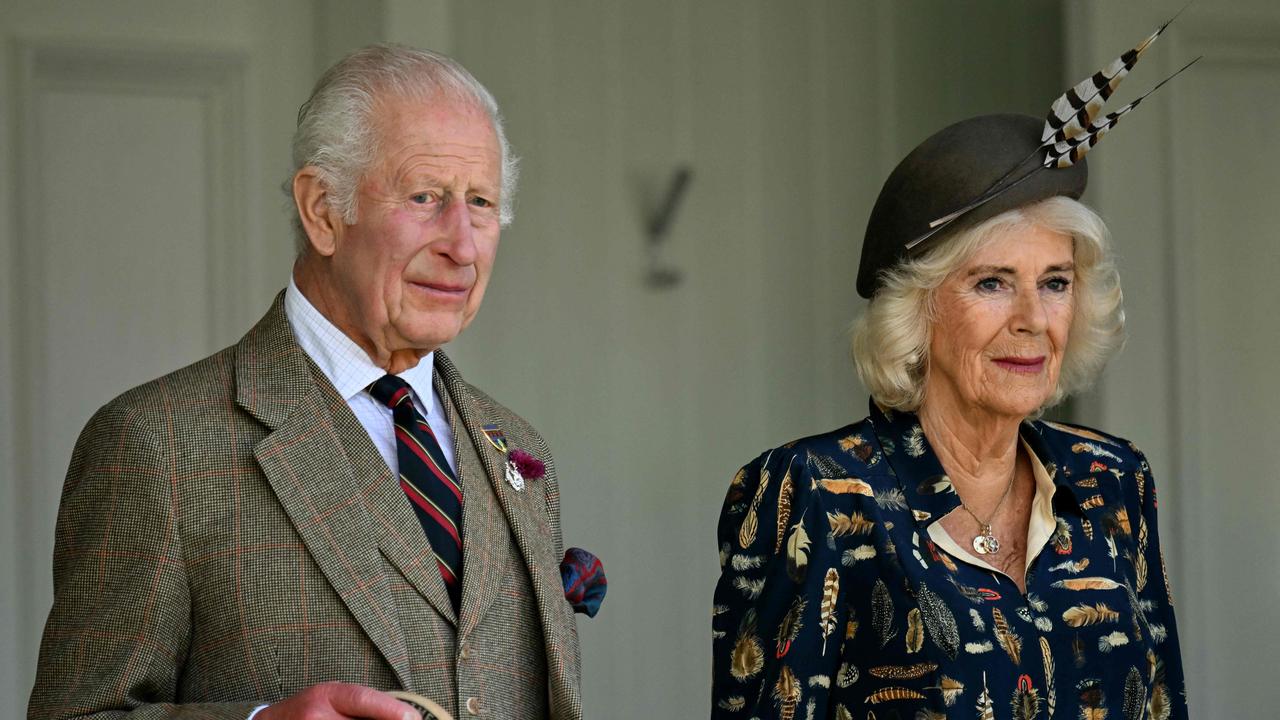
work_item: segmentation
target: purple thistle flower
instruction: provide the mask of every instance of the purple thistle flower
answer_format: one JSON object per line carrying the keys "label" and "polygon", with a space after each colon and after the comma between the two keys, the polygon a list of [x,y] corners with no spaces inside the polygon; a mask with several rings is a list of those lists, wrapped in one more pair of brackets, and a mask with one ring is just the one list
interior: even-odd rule
{"label": "purple thistle flower", "polygon": [[546,470],[543,462],[529,452],[519,449],[512,449],[509,454],[509,459],[515,464],[516,468],[522,477],[531,480],[536,480],[542,478],[545,474]]}

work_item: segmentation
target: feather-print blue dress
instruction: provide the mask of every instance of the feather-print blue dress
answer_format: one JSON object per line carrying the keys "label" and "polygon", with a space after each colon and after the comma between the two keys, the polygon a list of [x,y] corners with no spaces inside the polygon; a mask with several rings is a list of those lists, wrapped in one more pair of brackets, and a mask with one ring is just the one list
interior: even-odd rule
{"label": "feather-print blue dress", "polygon": [[730,486],[718,527],[722,574],[715,591],[713,618],[713,718],[961,719],[974,718],[1121,720],[1187,718],[1186,699],[1175,622],[1158,539],[1155,488],[1144,456],[1128,442],[1089,429],[1036,421],[1023,423],[1021,437],[1043,468],[1052,523],[1041,544],[1029,547],[1025,595],[1011,580],[955,548],[946,550],[929,527],[960,505],[914,414],[880,410],[873,402],[870,417],[858,423],[772,450],[740,470]]}

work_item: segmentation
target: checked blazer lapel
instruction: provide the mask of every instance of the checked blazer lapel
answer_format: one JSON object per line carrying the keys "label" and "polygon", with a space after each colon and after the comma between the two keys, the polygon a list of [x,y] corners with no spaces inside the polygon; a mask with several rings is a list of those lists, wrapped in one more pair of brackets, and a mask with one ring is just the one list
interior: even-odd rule
{"label": "checked blazer lapel", "polygon": [[487,443],[482,435],[476,438],[463,423],[457,406],[437,371],[434,378],[435,390],[441,397],[454,438],[454,454],[459,480],[464,488],[463,517],[463,541],[462,604],[460,608],[459,636],[469,636],[499,593],[510,554],[505,514],[492,487],[489,472],[479,457]]}
{"label": "checked blazer lapel", "polygon": [[[505,456],[486,440],[483,426],[497,424],[497,420],[442,351],[436,351],[435,359],[436,382],[442,385],[458,412],[458,420],[471,439],[475,454],[464,450],[458,453],[461,474],[487,478],[501,508],[531,578],[546,646],[553,716],[571,716],[557,705],[580,707],[577,639],[572,610],[564,596],[559,570],[558,546],[550,525],[546,491],[541,480],[527,481],[523,491],[515,491],[505,480]],[[477,575],[466,565],[477,552],[468,536],[474,536],[471,525],[465,527],[464,542],[463,601],[459,634],[464,637],[474,629],[496,594],[483,585],[501,580],[494,576],[468,579],[468,575]],[[519,439],[509,432],[508,441],[521,448]],[[467,502],[464,498],[464,517]]]}
{"label": "checked blazer lapel", "polygon": [[412,678],[404,634],[399,624],[391,584],[379,548],[387,523],[370,483],[382,480],[369,477],[369,454],[381,464],[389,486],[398,491],[364,431],[342,399],[296,343],[284,313],[282,292],[266,315],[236,347],[236,382],[237,404],[273,431],[254,448],[259,465],[311,557],[405,688],[411,686]]}

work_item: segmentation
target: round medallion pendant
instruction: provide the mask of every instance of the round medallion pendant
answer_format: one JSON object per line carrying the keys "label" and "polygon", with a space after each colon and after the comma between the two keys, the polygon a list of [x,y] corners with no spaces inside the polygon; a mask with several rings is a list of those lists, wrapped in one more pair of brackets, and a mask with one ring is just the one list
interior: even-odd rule
{"label": "round medallion pendant", "polygon": [[998,539],[992,535],[988,534],[980,534],[975,536],[972,543],[975,550],[979,555],[994,554],[998,553],[1000,547],[1000,543]]}
{"label": "round medallion pendant", "polygon": [[980,534],[973,537],[972,545],[975,551],[980,555],[984,555],[988,554],[986,540],[986,536]]}

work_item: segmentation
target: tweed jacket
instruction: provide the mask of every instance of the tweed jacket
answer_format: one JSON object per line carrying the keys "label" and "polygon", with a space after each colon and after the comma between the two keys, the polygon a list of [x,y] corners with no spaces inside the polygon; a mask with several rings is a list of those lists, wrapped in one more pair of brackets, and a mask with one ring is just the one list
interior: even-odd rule
{"label": "tweed jacket", "polygon": [[[455,454],[465,494],[462,605],[455,615],[416,515],[367,435],[340,395],[296,343],[284,312],[281,293],[265,316],[239,343],[189,367],[125,393],[96,413],[77,442],[64,488],[57,526],[54,562],[54,604],[45,630],[28,718],[246,718],[253,708],[324,681],[348,681],[385,689],[404,688],[431,696],[456,715],[475,696],[489,717],[581,718],[579,649],[573,610],[563,596],[558,567],[563,552],[556,473],[546,444],[526,422],[464,381],[444,353],[436,352],[435,381],[455,433]],[[547,473],[516,492],[503,478],[504,457],[481,430],[488,425],[504,431],[509,446],[529,451],[546,463]]]}

